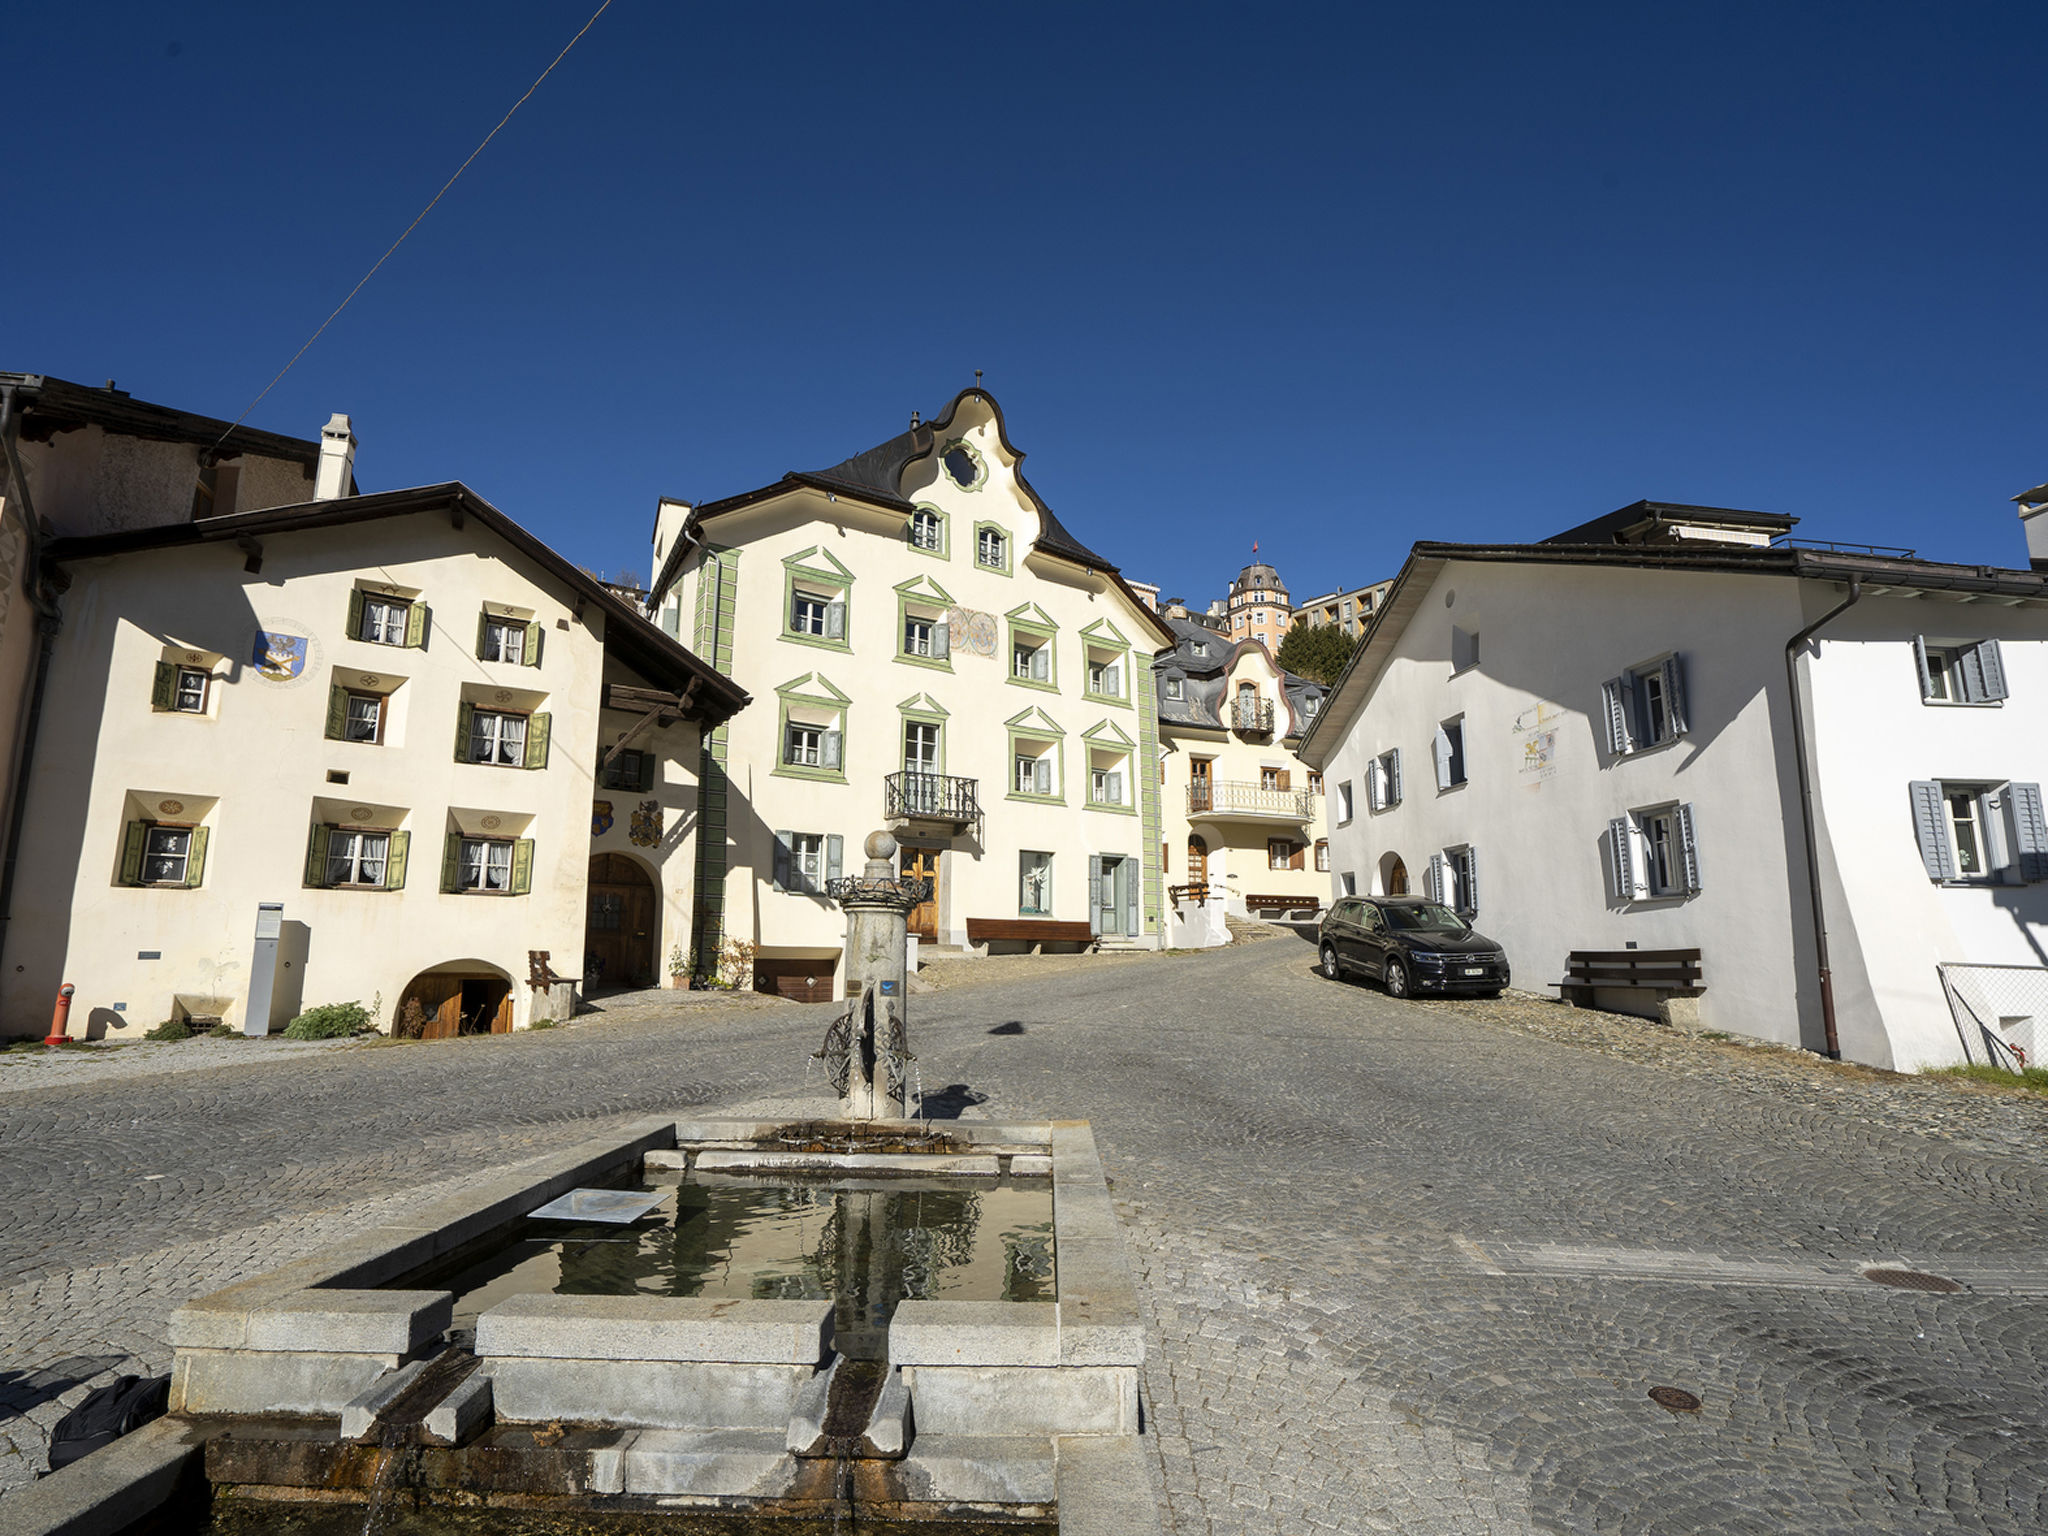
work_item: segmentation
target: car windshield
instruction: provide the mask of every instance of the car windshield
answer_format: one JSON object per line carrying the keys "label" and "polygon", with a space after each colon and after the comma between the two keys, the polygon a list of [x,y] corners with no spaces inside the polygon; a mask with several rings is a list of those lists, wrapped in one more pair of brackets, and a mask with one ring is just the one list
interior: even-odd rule
{"label": "car windshield", "polygon": [[1451,909],[1437,903],[1422,903],[1411,905],[1390,905],[1381,909],[1389,927],[1396,931],[1440,932],[1461,933],[1467,930],[1465,922]]}

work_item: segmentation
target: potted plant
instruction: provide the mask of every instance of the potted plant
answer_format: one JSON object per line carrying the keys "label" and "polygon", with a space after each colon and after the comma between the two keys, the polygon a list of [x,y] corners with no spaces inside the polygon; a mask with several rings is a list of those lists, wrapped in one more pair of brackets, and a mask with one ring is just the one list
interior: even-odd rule
{"label": "potted plant", "polygon": [[671,988],[681,990],[694,989],[695,979],[692,973],[693,967],[693,956],[678,944],[672,947],[668,957],[668,968]]}

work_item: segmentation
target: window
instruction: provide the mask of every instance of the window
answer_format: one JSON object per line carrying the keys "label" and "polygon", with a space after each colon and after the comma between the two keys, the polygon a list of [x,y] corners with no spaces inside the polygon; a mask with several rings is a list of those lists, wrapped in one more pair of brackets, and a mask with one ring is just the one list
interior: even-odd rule
{"label": "window", "polygon": [[976,551],[977,563],[984,567],[999,570],[1007,569],[1006,537],[1001,531],[993,528],[982,528],[977,532]]}
{"label": "window", "polygon": [[1353,798],[1353,787],[1351,781],[1341,781],[1337,787],[1338,821],[1340,825],[1347,824],[1352,821],[1354,813]]}
{"label": "window", "polygon": [[1633,811],[1610,822],[1608,835],[1610,872],[1615,899],[1626,902],[1687,897],[1701,891],[1700,862],[1692,805],[1674,804]]}
{"label": "window", "polygon": [[480,654],[482,660],[517,665],[525,664],[527,628],[525,623],[510,619],[487,616],[483,621]]}
{"label": "window", "polygon": [[788,725],[783,762],[797,766],[824,766],[824,738],[827,733],[823,727],[791,721]]}
{"label": "window", "polygon": [[354,886],[382,888],[385,883],[389,838],[387,833],[336,829],[328,836],[325,881],[329,887]]}
{"label": "window", "polygon": [[1281,871],[1302,868],[1301,846],[1287,839],[1268,839],[1269,870]]}
{"label": "window", "polygon": [[1462,716],[1442,723],[1436,732],[1434,746],[1438,790],[1448,790],[1467,783]]}
{"label": "window", "polygon": [[1356,874],[1351,872],[1345,872],[1340,877],[1343,893],[1347,897],[1356,896]]}
{"label": "window", "polygon": [[1050,797],[1059,793],[1054,778],[1053,758],[1049,755],[1042,755],[1028,744],[1018,743],[1014,758],[1014,793],[1025,796]]}
{"label": "window", "polygon": [[1052,649],[1049,641],[1019,639],[1013,641],[1013,678],[1022,681],[1050,684]]}
{"label": "window", "polygon": [[475,709],[470,716],[469,762],[517,766],[524,766],[528,727],[527,716]]}
{"label": "window", "polygon": [[948,659],[950,654],[948,628],[944,622],[920,615],[906,615],[904,626],[903,655],[927,659]]}
{"label": "window", "polygon": [[1368,765],[1367,780],[1369,808],[1376,812],[1391,809],[1402,801],[1401,753],[1397,747],[1382,754]]}
{"label": "window", "polygon": [[1305,721],[1313,721],[1318,715],[1322,701],[1321,696],[1314,694],[1307,694],[1302,697],[1302,713]]}
{"label": "window", "polygon": [[1164,681],[1164,696],[1167,700],[1180,702],[1185,700],[1185,680],[1177,677],[1167,677]]}
{"label": "window", "polygon": [[611,790],[635,792],[643,792],[652,789],[656,759],[654,753],[638,750],[616,750],[600,769],[598,779],[600,787]]}
{"label": "window", "polygon": [[383,695],[350,691],[346,696],[343,740],[375,744],[381,741],[385,700]]}
{"label": "window", "polygon": [[930,508],[919,508],[913,513],[910,525],[911,544],[916,548],[938,553],[943,547],[943,523],[939,514]]}
{"label": "window", "polygon": [[1922,636],[1913,640],[1923,702],[1976,705],[2001,703],[2009,697],[1998,640],[1954,643],[1935,643]]}
{"label": "window", "polygon": [[1091,769],[1090,799],[1092,803],[1101,805],[1122,806],[1126,803],[1124,797],[1124,774],[1120,768],[1109,768],[1100,767]]}
{"label": "window", "polygon": [[954,482],[963,488],[973,488],[979,483],[982,473],[981,465],[976,455],[964,443],[957,443],[947,449],[943,456],[944,467]]}
{"label": "window", "polygon": [[1447,850],[1442,858],[1441,884],[1438,899],[1469,921],[1477,915],[1476,872],[1476,858],[1471,847]]}
{"label": "window", "polygon": [[2048,880],[2048,823],[2040,785],[2032,783],[1975,783],[1952,781],[1916,781],[1909,786],[1916,834],[1926,874],[1935,882],[1972,881],[2012,884]]}
{"label": "window", "polygon": [[905,724],[903,762],[905,772],[915,775],[934,776],[940,773],[940,727],[935,723],[910,721]]}
{"label": "window", "polygon": [[1283,774],[1279,769],[1272,767],[1262,767],[1260,771],[1261,775],[1260,786],[1262,790],[1275,791],[1283,787]]}
{"label": "window", "polygon": [[843,858],[843,838],[838,835],[782,830],[775,833],[773,882],[775,889],[813,895],[822,894],[828,882],[841,877]]}
{"label": "window", "polygon": [[1120,663],[1113,661],[1099,661],[1092,658],[1088,661],[1087,692],[1103,697],[1120,699],[1122,695],[1121,679],[1122,671]]}
{"label": "window", "polygon": [[1317,872],[1325,873],[1330,872],[1329,846],[1326,839],[1318,839],[1314,845],[1314,867]]}
{"label": "window", "polygon": [[192,834],[190,829],[158,826],[150,826],[147,831],[143,859],[142,879],[145,884],[187,885]]}
{"label": "window", "polygon": [[792,593],[789,634],[832,640],[844,640],[845,605],[842,598],[795,588]]}
{"label": "window", "polygon": [[361,619],[356,638],[372,643],[400,646],[407,644],[412,604],[404,600],[388,597],[363,595],[361,601]]}
{"label": "window", "polygon": [[1310,770],[1308,774],[1308,787],[1311,795],[1321,797],[1324,791],[1324,781],[1322,773],[1316,770]]}
{"label": "window", "polygon": [[1025,916],[1043,916],[1052,913],[1052,874],[1053,856],[1050,852],[1026,851],[1020,852],[1019,914]]}
{"label": "window", "polygon": [[459,890],[489,893],[509,893],[512,887],[513,844],[512,840],[461,838],[459,842]]}
{"label": "window", "polygon": [[202,714],[206,712],[209,673],[196,668],[180,667],[177,671],[172,709],[176,712]]}
{"label": "window", "polygon": [[1477,633],[1453,626],[1452,632],[1452,656],[1454,671],[1461,672],[1477,665],[1479,658],[1479,638]]}
{"label": "window", "polygon": [[1666,744],[1685,734],[1688,728],[1683,671],[1679,657],[1675,655],[1630,670],[1602,685],[1609,753],[1618,756]]}

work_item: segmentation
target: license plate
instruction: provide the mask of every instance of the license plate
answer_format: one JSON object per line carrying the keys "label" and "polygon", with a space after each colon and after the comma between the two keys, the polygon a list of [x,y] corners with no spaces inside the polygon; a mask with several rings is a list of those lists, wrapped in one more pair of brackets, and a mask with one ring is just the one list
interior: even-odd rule
{"label": "license plate", "polygon": [[1464,968],[1463,974],[1467,976],[1481,976],[1485,974],[1485,968],[1480,966],[1473,966]]}

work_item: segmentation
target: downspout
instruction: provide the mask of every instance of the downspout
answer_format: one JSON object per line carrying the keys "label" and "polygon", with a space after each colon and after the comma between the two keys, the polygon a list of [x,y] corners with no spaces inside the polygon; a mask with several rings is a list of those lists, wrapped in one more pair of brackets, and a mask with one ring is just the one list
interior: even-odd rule
{"label": "downspout", "polygon": [[0,450],[11,497],[18,497],[26,539],[22,586],[36,609],[40,641],[31,694],[15,746],[14,767],[4,863],[0,863],[0,956],[4,956],[30,779],[49,669],[61,620],[59,607],[42,576],[41,532],[17,452],[16,385],[0,386]]}
{"label": "downspout", "polygon": [[1808,764],[1802,688],[1796,654],[1821,629],[1861,599],[1861,578],[1851,575],[1845,600],[1794,635],[1786,644],[1785,653],[1799,791],[1800,810],[1810,892],[1826,1056],[1838,1061],[1841,1057],[1836,1018],[1810,771]]}

